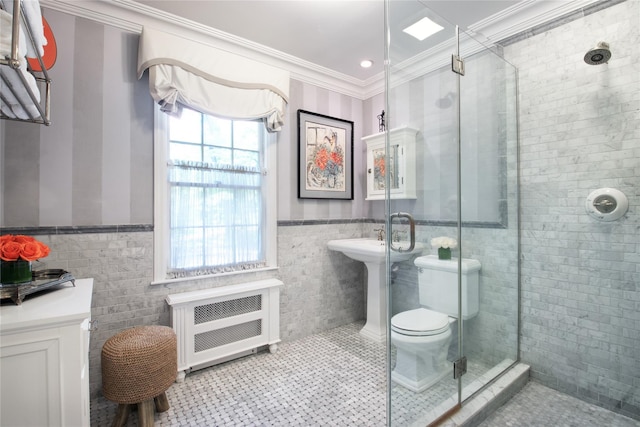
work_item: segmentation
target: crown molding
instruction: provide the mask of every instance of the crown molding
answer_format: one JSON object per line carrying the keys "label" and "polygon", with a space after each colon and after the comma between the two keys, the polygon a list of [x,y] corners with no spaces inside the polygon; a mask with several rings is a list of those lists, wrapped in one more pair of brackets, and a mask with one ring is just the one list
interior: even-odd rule
{"label": "crown molding", "polygon": [[364,82],[364,94],[362,99],[368,99],[379,94],[384,92],[385,88],[385,72],[383,71],[374,76],[371,77]]}
{"label": "crown molding", "polygon": [[[603,0],[525,0],[468,27],[467,31],[462,31],[459,51],[462,58],[468,57],[482,51],[494,51],[493,47],[503,40],[516,35],[522,34],[535,27],[552,22],[570,13],[580,10]],[[390,83],[392,88],[434,71],[451,65],[451,56],[455,51],[454,39],[450,39],[438,45],[400,63],[393,65]]]}
{"label": "crown molding", "polygon": [[140,34],[144,26],[148,26],[193,40],[279,68],[289,71],[294,79],[359,99],[366,99],[366,83],[359,79],[335,71],[271,48],[169,13],[164,12],[130,0],[111,0],[107,1],[85,0],[40,0],[41,6],[47,8],[102,23],[134,33]]}
{"label": "crown molding", "polygon": [[569,1],[551,0],[525,0],[472,25],[468,29],[471,34],[479,37],[482,42],[493,44],[505,39],[524,32],[535,27],[555,20],[567,14],[589,6],[603,0],[573,0]]}
{"label": "crown molding", "polygon": [[[191,39],[289,71],[294,79],[359,99],[364,100],[384,92],[385,86],[384,73],[380,73],[364,81],[315,64],[263,45],[145,5],[131,0],[40,0],[41,6],[95,21],[139,34],[145,25]],[[468,27],[467,33],[478,42],[478,46],[469,50],[461,45],[461,53],[467,53],[481,50],[481,44],[491,45],[539,25],[549,22],[569,13],[596,3],[601,0],[526,0]],[[394,67],[395,70],[402,70],[400,78],[394,78],[393,86],[445,65],[451,54],[450,43],[444,43]],[[437,58],[429,64],[429,60]]]}

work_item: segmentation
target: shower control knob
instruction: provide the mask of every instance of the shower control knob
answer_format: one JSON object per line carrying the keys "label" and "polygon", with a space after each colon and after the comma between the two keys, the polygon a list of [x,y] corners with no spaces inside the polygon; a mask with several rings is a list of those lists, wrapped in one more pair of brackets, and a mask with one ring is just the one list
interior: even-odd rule
{"label": "shower control knob", "polygon": [[607,195],[598,197],[593,203],[593,207],[594,205],[598,211],[602,213],[609,213],[615,210],[617,203],[614,199]]}
{"label": "shower control knob", "polygon": [[586,212],[592,217],[598,220],[607,222],[616,220],[622,217],[628,210],[628,200],[624,193],[616,189],[610,188],[601,188],[590,193],[586,200],[585,205]]}

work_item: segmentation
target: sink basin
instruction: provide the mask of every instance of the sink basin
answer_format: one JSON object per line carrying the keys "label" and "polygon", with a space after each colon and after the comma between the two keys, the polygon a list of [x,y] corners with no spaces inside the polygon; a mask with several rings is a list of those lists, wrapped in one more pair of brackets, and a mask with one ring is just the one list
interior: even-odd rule
{"label": "sink basin", "polygon": [[[374,341],[383,342],[386,338],[387,309],[386,294],[386,242],[373,239],[344,239],[328,241],[327,245],[330,250],[341,252],[349,258],[365,263],[368,275],[367,290],[367,306],[365,326],[361,329],[360,334]],[[397,262],[404,261],[421,254],[424,247],[423,243],[416,242],[414,250],[407,252],[390,251],[390,262]],[[409,241],[393,242],[393,247],[400,248],[407,248],[411,245]]]}
{"label": "sink basin", "polygon": [[[342,252],[347,256],[355,260],[364,262],[385,263],[386,245],[385,241],[381,241],[373,239],[359,238],[357,239],[350,239],[332,240],[327,243],[329,249]],[[393,250],[390,252],[391,262],[397,262],[410,259],[414,255],[422,253],[424,247],[421,243],[416,242],[414,250],[410,252],[397,252]],[[393,247],[404,249],[410,247],[410,242],[407,241],[393,242]]]}

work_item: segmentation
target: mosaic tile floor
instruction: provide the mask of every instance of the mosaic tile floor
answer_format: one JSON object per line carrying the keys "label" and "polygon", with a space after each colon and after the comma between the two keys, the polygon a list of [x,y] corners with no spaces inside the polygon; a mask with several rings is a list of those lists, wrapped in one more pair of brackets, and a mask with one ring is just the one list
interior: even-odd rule
{"label": "mosaic tile floor", "polygon": [[[167,412],[156,414],[156,426],[214,426],[218,427],[239,426],[346,426],[381,427],[386,425],[386,395],[385,352],[383,344],[373,343],[360,336],[358,332],[364,324],[358,322],[295,341],[281,344],[274,355],[267,351],[190,373],[182,383],[174,383],[167,392],[170,408]],[[442,402],[443,397],[455,393],[455,382],[443,381],[438,386],[418,395],[394,384],[392,390],[392,426],[408,426]],[[100,397],[91,401],[91,427],[110,426],[117,408],[115,403]],[[467,375],[479,377],[487,368],[469,363]],[[495,421],[499,424],[483,424],[483,426],[547,426],[555,424],[517,424]],[[129,426],[137,426],[137,417],[135,413],[129,417]]]}
{"label": "mosaic tile floor", "polygon": [[[370,342],[357,334],[362,324],[356,323],[299,340],[280,344],[277,353],[271,354],[267,351],[190,373],[182,383],[174,383],[167,393],[171,407],[166,413],[156,414],[156,426],[384,426],[386,417],[385,410],[386,402],[385,353],[383,344]],[[116,412],[116,404],[99,397],[91,405],[91,426],[109,426]],[[129,425],[136,426],[136,414],[129,418]]]}
{"label": "mosaic tile floor", "polygon": [[485,420],[479,427],[545,427],[549,426],[558,427],[640,427],[640,422],[587,403],[578,399],[556,391],[530,380],[521,391],[514,396],[503,406],[498,409]]}

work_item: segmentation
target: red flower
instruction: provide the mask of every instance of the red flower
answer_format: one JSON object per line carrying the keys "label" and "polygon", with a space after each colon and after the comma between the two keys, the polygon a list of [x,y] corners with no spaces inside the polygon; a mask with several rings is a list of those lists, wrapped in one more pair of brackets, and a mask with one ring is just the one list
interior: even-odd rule
{"label": "red flower", "polygon": [[0,259],[4,261],[16,261],[20,259],[27,261],[34,261],[40,258],[43,258],[49,255],[50,249],[47,245],[30,236],[18,235],[5,235],[0,237]]}
{"label": "red flower", "polygon": [[31,243],[36,241],[36,239],[30,236],[20,235],[15,235],[12,240],[19,243],[23,244],[27,243]]}
{"label": "red flower", "polygon": [[374,162],[374,166],[379,169],[380,175],[384,177],[385,175],[385,158],[383,157],[377,157]]}
{"label": "red flower", "polygon": [[3,242],[0,248],[0,259],[7,261],[15,261],[19,259],[22,252],[22,244],[14,241],[6,241],[8,242]]}
{"label": "red flower", "polygon": [[327,163],[329,160],[329,155],[328,151],[324,148],[321,148],[316,154],[315,158],[315,162],[316,166],[322,170],[326,168]]}
{"label": "red flower", "polygon": [[342,165],[343,159],[343,158],[339,152],[332,152],[331,155],[331,160],[338,165]]}

